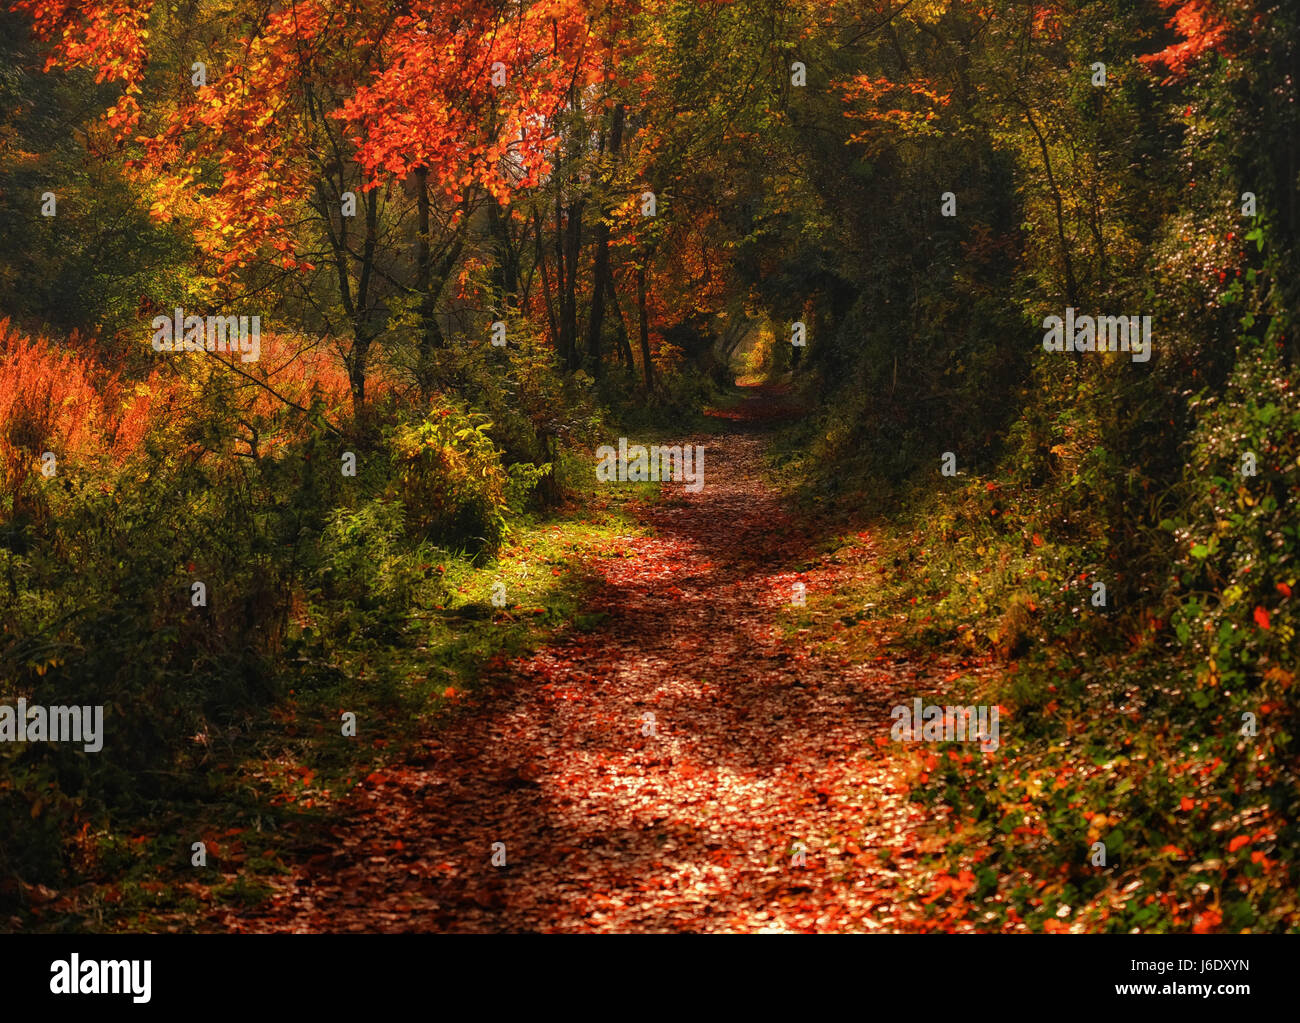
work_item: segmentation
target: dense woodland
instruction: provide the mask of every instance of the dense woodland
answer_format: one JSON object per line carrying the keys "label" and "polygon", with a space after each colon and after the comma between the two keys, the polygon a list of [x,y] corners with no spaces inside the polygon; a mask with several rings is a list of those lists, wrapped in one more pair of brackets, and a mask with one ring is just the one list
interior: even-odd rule
{"label": "dense woodland", "polygon": [[[1274,0],[283,0],[14,0],[0,15],[0,703],[104,706],[103,750],[40,741],[0,743],[0,930],[278,929],[283,878],[339,874],[339,847],[411,868],[367,904],[396,906],[383,920],[319,898],[311,929],[865,929],[1175,931],[1296,930],[1300,402],[1296,390],[1300,202],[1299,13]],[[868,667],[889,695],[852,744],[877,759],[813,783],[777,761],[744,767],[786,779],[763,805],[808,803],[812,832],[701,843],[685,828],[674,856],[737,871],[718,891],[754,895],[718,920],[690,908],[618,916],[663,866],[605,851],[602,899],[523,911],[488,863],[495,834],[514,852],[509,801],[586,783],[519,761],[459,805],[428,794],[445,748],[471,768],[511,748],[507,695],[583,668],[599,701],[637,680],[638,643],[661,665],[694,658],[673,636],[742,629],[741,606],[784,643],[780,674],[843,686],[845,716]],[[699,496],[668,483],[606,486],[593,479],[593,451],[620,439],[692,439],[714,452]],[[889,704],[937,694],[1002,710],[1001,748],[889,743]],[[1069,315],[1150,317],[1149,353],[1045,350],[1046,327]],[[158,324],[188,317],[259,317],[259,353],[157,349]],[[782,683],[724,700],[729,723],[798,720],[806,696]],[[935,826],[915,832],[880,827],[871,804],[816,825],[852,792],[890,790]],[[592,707],[612,756],[643,733],[636,701]],[[653,763],[669,800],[731,755],[719,737],[715,757]],[[404,860],[416,840],[458,829],[482,862],[470,869],[449,853]],[[788,866],[792,836],[807,843],[807,862],[759,885],[717,851]],[[689,678],[757,679],[755,664],[713,647]],[[768,488],[708,509],[738,466]],[[393,820],[340,837],[378,791]],[[798,748],[754,724],[736,748]],[[427,865],[437,912],[406,903]],[[530,890],[569,876],[553,858],[528,875]],[[817,727],[804,750],[812,773],[829,762]],[[558,730],[537,741],[580,770]],[[453,739],[492,724],[495,746]]]}

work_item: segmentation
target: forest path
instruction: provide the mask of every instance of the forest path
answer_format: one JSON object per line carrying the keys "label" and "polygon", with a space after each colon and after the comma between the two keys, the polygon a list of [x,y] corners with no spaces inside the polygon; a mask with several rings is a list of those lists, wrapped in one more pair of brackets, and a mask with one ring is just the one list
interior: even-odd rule
{"label": "forest path", "polygon": [[[627,556],[594,559],[604,581],[587,610],[607,615],[593,631],[572,634],[512,665],[479,706],[438,733],[401,769],[370,783],[332,830],[338,845],[301,862],[268,902],[224,921],[230,929],[283,931],[785,931],[906,929],[924,910],[901,886],[933,837],[886,755],[890,708],[919,693],[906,665],[864,666],[820,657],[776,628],[797,578],[813,589],[832,585],[837,565],[795,571],[816,557],[812,538],[763,478],[763,433],[781,398],[757,389],[724,416],[732,422],[722,432],[679,440],[705,445],[704,488],[696,494],[670,482],[663,500],[640,511],[655,536],[626,539]],[[492,866],[493,843],[504,843],[506,866]],[[796,842],[806,847],[806,865],[795,865]],[[654,714],[654,735],[643,735],[646,713]]]}

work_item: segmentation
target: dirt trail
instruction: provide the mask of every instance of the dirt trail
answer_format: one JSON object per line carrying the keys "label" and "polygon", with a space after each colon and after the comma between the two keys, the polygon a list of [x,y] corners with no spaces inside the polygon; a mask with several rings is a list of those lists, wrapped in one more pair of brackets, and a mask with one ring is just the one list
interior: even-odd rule
{"label": "dirt trail", "polygon": [[[779,931],[896,929],[920,907],[900,907],[899,880],[916,860],[920,814],[903,796],[876,742],[888,735],[889,708],[917,693],[898,673],[828,662],[778,637],[775,625],[810,543],[761,476],[762,420],[774,399],[755,393],[734,415],[738,429],[681,440],[705,445],[705,487],[696,495],[670,483],[667,499],[643,512],[657,535],[627,542],[635,557],[596,559],[605,581],[590,609],[608,613],[600,626],[510,665],[511,676],[475,713],[448,726],[410,766],[364,795],[334,830],[338,845],[300,864],[272,901],[225,924],[238,930],[475,931]],[[505,843],[506,867],[490,864],[495,842]],[[793,865],[796,841],[806,847],[806,866]],[[655,736],[642,735],[645,713],[654,713]]]}

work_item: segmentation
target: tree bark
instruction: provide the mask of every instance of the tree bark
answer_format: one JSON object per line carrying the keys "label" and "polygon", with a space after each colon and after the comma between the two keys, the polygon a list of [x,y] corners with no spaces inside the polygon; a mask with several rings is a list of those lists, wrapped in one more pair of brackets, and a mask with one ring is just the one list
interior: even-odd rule
{"label": "tree bark", "polygon": [[643,369],[644,388],[647,396],[653,392],[653,372],[648,333],[646,268],[643,262],[637,269],[637,297],[639,320],[640,345]]}
{"label": "tree bark", "polygon": [[1047,143],[1034,118],[1028,103],[1022,101],[1021,106],[1025,113],[1027,121],[1038,142],[1054,207],[1059,249],[1065,281],[1064,280],[1069,305],[1077,308],[1079,299],[1077,282],[1067,240],[1065,234],[1065,222],[1062,197],[1054,175]]}
{"label": "tree bark", "polygon": [[435,266],[433,262],[427,170],[422,167],[415,172],[417,187],[417,267],[416,290],[419,295],[420,330],[416,374],[422,395],[427,398],[433,391],[435,352],[446,346],[446,340],[437,319],[437,304],[463,249],[468,230],[470,202],[467,198],[463,205],[461,223]]}
{"label": "tree bark", "polygon": [[619,353],[620,363],[630,369],[634,367],[634,358],[628,339],[628,334],[626,322],[618,296],[613,274],[611,272],[606,278],[606,288],[609,300],[614,310],[616,317],[616,330],[615,335]]}
{"label": "tree bark", "polygon": [[488,207],[489,229],[494,241],[496,256],[493,272],[494,284],[502,306],[502,312],[506,314],[518,308],[519,292],[519,259],[515,241],[510,234],[510,219],[494,197]]}
{"label": "tree bark", "polygon": [[552,300],[552,291],[548,275],[543,240],[543,228],[539,209],[535,205],[533,210],[534,222],[534,230],[536,253],[536,262],[541,275],[542,291],[542,296],[551,336],[560,352],[560,340],[554,306]]}
{"label": "tree bark", "polygon": [[586,349],[588,360],[593,368],[593,374],[598,378],[602,373],[601,336],[605,314],[605,299],[609,274],[609,244],[610,232],[608,218],[612,210],[612,203],[608,195],[608,187],[613,176],[613,163],[617,158],[621,143],[624,119],[624,106],[618,103],[613,113],[609,137],[609,158],[612,166],[603,176],[602,187],[606,194],[602,196],[600,214],[595,231],[595,254],[593,264],[593,288]]}
{"label": "tree bark", "polygon": [[577,268],[581,244],[581,230],[583,203],[580,199],[567,207],[567,219],[564,236],[567,270],[561,306],[562,328],[566,337],[567,367],[571,373],[579,369],[577,300]]}

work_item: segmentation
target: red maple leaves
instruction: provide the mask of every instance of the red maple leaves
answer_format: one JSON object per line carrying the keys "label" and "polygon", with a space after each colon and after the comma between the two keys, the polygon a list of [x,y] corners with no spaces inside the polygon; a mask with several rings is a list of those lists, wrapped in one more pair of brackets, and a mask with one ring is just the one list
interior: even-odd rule
{"label": "red maple leaves", "polygon": [[400,177],[422,167],[453,201],[478,184],[504,204],[513,190],[533,186],[550,170],[548,157],[558,138],[547,124],[564,105],[571,89],[585,86],[594,74],[592,27],[585,4],[574,0],[506,7],[482,0],[414,4],[409,15],[397,19],[381,44],[383,66],[342,105],[335,115],[349,124],[360,161],[374,188],[384,174]]}
{"label": "red maple leaves", "polygon": [[1225,52],[1229,31],[1228,23],[1215,0],[1157,0],[1163,8],[1177,7],[1168,23],[1170,27],[1175,28],[1183,38],[1182,42],[1175,43],[1156,53],[1139,57],[1139,61],[1149,66],[1163,64],[1170,72],[1167,82],[1184,76],[1193,62],[1204,53],[1214,51]]}
{"label": "red maple leaves", "polygon": [[[107,122],[120,144],[134,131],[144,154],[131,167],[152,190],[156,217],[187,216],[203,249],[221,258],[224,270],[245,264],[263,246],[284,268],[312,268],[295,250],[294,232],[331,166],[356,160],[365,171],[365,190],[423,168],[433,186],[453,202],[480,188],[505,204],[513,191],[537,185],[551,169],[549,157],[558,139],[554,120],[573,92],[610,76],[621,52],[621,23],[587,0],[545,0],[522,4],[483,0],[443,0],[405,5],[399,17],[381,0],[312,0],[269,11],[231,11],[210,21],[211,38],[203,45],[204,77],[191,81],[187,63],[182,78],[150,101],[146,125],[138,101],[152,56],[161,69],[177,60],[174,43],[150,37],[151,3],[20,0],[13,6],[31,16],[36,35],[53,43],[48,66],[94,68],[100,81],[121,81],[125,93],[108,111]],[[341,127],[356,151],[340,146],[331,129]]]}

